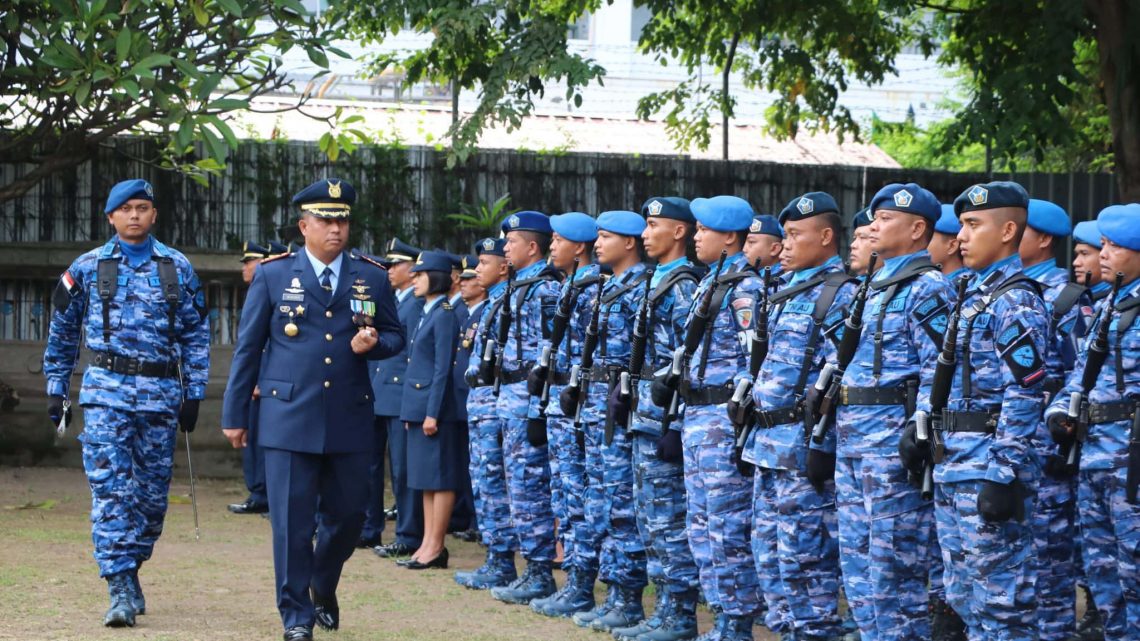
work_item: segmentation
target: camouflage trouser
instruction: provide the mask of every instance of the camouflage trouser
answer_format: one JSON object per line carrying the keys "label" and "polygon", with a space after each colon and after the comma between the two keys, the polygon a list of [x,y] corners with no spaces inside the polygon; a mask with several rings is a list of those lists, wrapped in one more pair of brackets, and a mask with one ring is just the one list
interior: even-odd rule
{"label": "camouflage trouser", "polygon": [[[783,587],[771,596],[764,594],[771,610],[773,603],[785,619],[776,626],[781,631],[794,630],[797,637],[830,639],[841,635],[842,626],[838,611],[840,576],[834,484],[829,483],[822,493],[816,491],[799,470],[774,470],[761,468],[762,472],[754,476],[753,531],[757,573],[766,577],[765,583],[771,586],[771,577],[776,576]],[[761,535],[770,537],[774,528],[776,542],[758,540]]]}
{"label": "camouflage trouser", "polygon": [[[764,624],[773,632],[780,634],[791,634],[794,629],[794,622],[789,604],[785,593],[786,587],[780,575],[778,565],[778,540],[777,523],[775,519],[768,518],[762,513],[758,515],[754,509],[751,544],[756,566],[760,589],[767,606]],[[754,504],[776,505],[777,499],[776,469],[755,467],[753,498]]]}
{"label": "camouflage trouser", "polygon": [[1140,506],[1127,503],[1125,499],[1126,467],[1112,469],[1082,470],[1079,475],[1078,497],[1086,575],[1096,604],[1104,619],[1105,637],[1108,641],[1135,640],[1140,629]]}
{"label": "camouflage trouser", "polygon": [[95,558],[103,577],[134,569],[150,558],[155,544],[162,532],[167,507],[176,438],[177,416],[172,414],[136,413],[99,406],[86,406],[84,410],[85,429],[79,438],[82,444],[84,466],[92,494],[91,516]]}
{"label": "camouflage trouser", "polygon": [[551,506],[550,481],[550,471],[547,446],[534,447],[527,441],[527,419],[511,417],[502,420],[504,437],[503,449],[512,522],[518,535],[520,551],[528,561],[553,562],[555,554],[554,516]]}
{"label": "camouflage trouser", "polygon": [[740,474],[734,462],[734,430],[728,418],[724,404],[688,406],[685,411],[682,436],[687,500],[687,526],[692,553],[699,572],[701,588],[707,602],[730,616],[755,616],[761,609],[759,584],[751,544],[752,512],[752,481]]}
{"label": "camouflage trouser", "polygon": [[896,457],[883,458],[838,458],[836,471],[840,556],[845,591],[850,609],[859,627],[863,641],[926,639],[931,636],[928,608],[928,583],[934,566],[941,584],[941,559],[934,527],[933,504],[921,499],[920,490],[909,483],[906,471]]}
{"label": "camouflage trouser", "polygon": [[483,544],[493,552],[504,553],[518,550],[519,544],[512,522],[504,465],[501,421],[496,418],[469,418],[469,467],[478,526]]}
{"label": "camouflage trouser", "polygon": [[684,471],[681,464],[663,461],[656,456],[657,436],[639,432],[634,434],[633,458],[635,495],[638,527],[646,548],[648,578],[660,588],[676,594],[696,592],[700,585],[685,527],[686,503]]}
{"label": "camouflage trouser", "polygon": [[1074,563],[1074,555],[1078,533],[1075,523],[1076,493],[1075,479],[1055,479],[1043,475],[1038,488],[1038,498],[1033,523],[1037,579],[1035,588],[1039,623],[1039,641],[1066,641],[1075,631],[1076,616],[1075,607],[1075,591],[1076,573]]}
{"label": "camouflage trouser", "polygon": [[966,624],[970,638],[1000,641],[1032,641],[1037,638],[1036,601],[1034,592],[1035,576],[1032,523],[1036,481],[1030,478],[1023,483],[1029,494],[1025,501],[1026,520],[1022,522],[1012,520],[1001,523],[986,523],[979,514],[977,504],[982,480],[937,483],[935,493],[935,514],[945,570],[944,579],[947,600]]}
{"label": "camouflage trouser", "polygon": [[589,572],[598,570],[598,550],[590,548],[589,537],[584,536],[584,530],[587,526],[585,508],[586,484],[584,451],[579,446],[572,419],[562,416],[548,416],[548,431],[551,477],[552,509],[559,522],[558,537],[563,546],[563,568],[574,567]]}

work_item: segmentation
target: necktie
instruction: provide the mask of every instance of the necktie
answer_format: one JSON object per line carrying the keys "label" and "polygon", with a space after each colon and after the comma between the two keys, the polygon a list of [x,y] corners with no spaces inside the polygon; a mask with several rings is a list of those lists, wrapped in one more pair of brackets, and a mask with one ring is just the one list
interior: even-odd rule
{"label": "necktie", "polygon": [[331,292],[333,289],[331,282],[331,278],[332,272],[331,268],[327,267],[323,270],[321,275],[320,284],[324,290]]}

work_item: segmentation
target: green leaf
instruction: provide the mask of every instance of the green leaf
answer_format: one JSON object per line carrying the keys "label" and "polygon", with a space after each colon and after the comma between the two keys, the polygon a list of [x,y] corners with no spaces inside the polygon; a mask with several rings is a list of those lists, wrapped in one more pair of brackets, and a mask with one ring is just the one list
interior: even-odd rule
{"label": "green leaf", "polygon": [[214,127],[215,130],[222,135],[228,145],[232,149],[236,149],[238,145],[238,141],[230,126],[217,116],[210,115],[204,117],[207,122]]}
{"label": "green leaf", "polygon": [[166,66],[171,64],[172,57],[168,55],[155,53],[147,56],[138,62],[133,67],[134,70],[150,69],[161,66]]}
{"label": "green leaf", "polygon": [[240,5],[234,0],[216,0],[219,5],[232,15],[236,17],[241,17],[242,13]]}
{"label": "green leaf", "polygon": [[77,104],[82,105],[86,105],[91,89],[91,83],[87,82],[84,82],[79,84],[75,92],[74,97]]}
{"label": "green leaf", "polygon": [[129,78],[123,78],[116,84],[133,99],[137,100],[140,96],[140,89],[138,84],[133,80]]}
{"label": "green leaf", "polygon": [[312,47],[306,49],[309,58],[314,64],[323,69],[327,69],[329,66],[329,62],[327,57],[324,52],[319,49]]}
{"label": "green leaf", "polygon": [[207,149],[211,157],[221,162],[227,156],[228,150],[227,146],[223,140],[209,128],[200,124],[198,130],[206,144]]}
{"label": "green leaf", "polygon": [[196,1],[191,3],[191,9],[194,16],[195,20],[199,26],[203,27],[207,25],[209,21],[209,15],[203,7],[201,1]]}
{"label": "green leaf", "polygon": [[125,62],[130,52],[132,36],[129,27],[124,26],[116,38],[116,54],[117,60],[121,63]]}
{"label": "green leaf", "polygon": [[211,101],[207,106],[207,110],[228,111],[243,110],[248,108],[249,104],[248,100],[232,98],[222,98]]}

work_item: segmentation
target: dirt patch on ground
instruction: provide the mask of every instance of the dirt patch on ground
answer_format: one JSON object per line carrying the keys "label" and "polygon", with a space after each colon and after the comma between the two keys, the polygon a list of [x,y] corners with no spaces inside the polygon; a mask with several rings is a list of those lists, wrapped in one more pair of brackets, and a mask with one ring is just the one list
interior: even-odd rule
{"label": "dirt patch on ground", "polygon": [[[188,480],[177,478],[171,488],[172,500],[163,535],[141,575],[149,611],[132,630],[105,629],[100,624],[108,602],[105,582],[99,579],[91,553],[89,513],[90,495],[81,469],[11,468],[0,471],[0,612],[4,613],[0,639],[39,640],[141,639],[159,641],[280,639],[281,627],[275,606],[269,522],[256,516],[233,516],[225,504],[242,500],[245,493],[238,480],[200,480],[197,487],[202,540],[195,541]],[[568,621],[544,618],[523,607],[501,604],[485,592],[466,590],[452,581],[453,570],[475,568],[483,561],[482,547],[449,538],[451,570],[412,572],[360,549],[347,564],[339,592],[343,627],[336,633],[317,632],[317,638],[353,641],[383,639],[387,641],[532,641],[536,639],[599,641],[610,637],[578,628]],[[756,641],[776,639],[765,628],[756,628]],[[701,609],[701,631],[710,627],[709,613]],[[555,573],[560,584],[565,575]]]}

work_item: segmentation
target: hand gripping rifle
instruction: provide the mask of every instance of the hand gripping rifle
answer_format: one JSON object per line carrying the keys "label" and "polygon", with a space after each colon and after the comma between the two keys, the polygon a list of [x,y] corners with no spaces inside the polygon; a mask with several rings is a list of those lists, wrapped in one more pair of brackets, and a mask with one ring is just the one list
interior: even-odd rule
{"label": "hand gripping rifle", "polygon": [[969,277],[963,275],[956,283],[957,297],[944,334],[942,348],[939,354],[932,380],[930,403],[930,413],[920,411],[915,413],[916,429],[916,445],[930,449],[929,461],[924,465],[921,484],[921,494],[924,501],[933,498],[933,466],[944,458],[944,440],[940,429],[943,412],[948,403],[955,371],[957,367],[957,340],[962,308],[965,297]]}
{"label": "hand gripping rifle", "polygon": [[717,285],[717,281],[722,271],[727,255],[727,250],[722,250],[708,287],[705,291],[688,325],[683,345],[675,350],[669,372],[664,382],[670,391],[670,400],[664,414],[663,430],[667,430],[671,421],[675,419],[678,413],[681,397],[681,381],[697,348],[703,339],[712,315],[711,304]]}
{"label": "hand gripping rifle", "polygon": [[1088,394],[1093,388],[1107,358],[1109,347],[1109,330],[1115,309],[1117,295],[1122,285],[1124,276],[1122,272],[1117,272],[1112,291],[1098,320],[1097,331],[1089,345],[1081,382],[1081,390],[1071,394],[1068,411],[1069,418],[1077,424],[1073,442],[1069,447],[1066,464],[1072,470],[1079,470],[1079,461],[1084,442],[1087,438],[1089,423],[1089,407]]}
{"label": "hand gripping rifle", "polygon": [[575,258],[568,285],[560,297],[552,325],[550,342],[543,347],[536,369],[537,375],[537,389],[533,388],[527,390],[533,395],[540,396],[540,412],[544,413],[550,398],[551,376],[553,369],[552,364],[558,349],[565,337],[569,323],[569,319],[574,296],[574,284],[577,274],[580,259]]}
{"label": "hand gripping rifle", "polygon": [[508,277],[507,284],[499,311],[498,326],[494,340],[488,339],[485,345],[483,355],[483,365],[490,369],[486,372],[493,384],[493,394],[496,398],[500,395],[502,374],[503,358],[512,319],[510,306],[516,275],[516,271],[512,263],[508,263]]}
{"label": "hand gripping rifle", "polygon": [[[768,323],[770,307],[769,298],[772,282],[771,267],[763,269],[763,298],[759,303],[750,347],[749,370],[749,377],[739,382],[728,405],[729,417],[736,435],[734,450],[734,460],[740,472],[747,477],[752,475],[752,466],[743,460],[742,456],[745,445],[755,425],[754,402],[752,390],[759,371],[767,355],[769,346]],[[761,262],[758,258],[755,264],[755,269],[759,270]]]}
{"label": "hand gripping rifle", "polygon": [[628,431],[632,424],[633,418],[639,403],[638,388],[643,370],[648,339],[648,319],[651,305],[649,299],[652,280],[655,270],[651,267],[644,276],[645,289],[633,330],[633,338],[627,371],[621,373],[619,377],[620,394],[623,399],[628,400],[629,409],[625,418],[624,427]]}
{"label": "hand gripping rifle", "polygon": [[[863,316],[873,274],[879,257],[877,251],[870,254],[867,274],[856,293],[854,298],[851,313],[846,317],[844,333],[837,349],[836,365],[825,366],[815,384],[816,396],[819,400],[818,407],[810,408],[812,418],[817,421],[811,433],[811,439],[817,445],[822,444],[825,439],[831,415],[835,408],[840,391],[845,370],[853,358],[860,342],[863,325]],[[885,305],[889,301],[881,301]]]}
{"label": "hand gripping rifle", "polygon": [[594,354],[598,344],[602,292],[608,277],[603,275],[598,285],[596,297],[594,301],[590,320],[587,326],[582,348],[581,362],[572,367],[568,386],[571,395],[575,402],[575,407],[573,424],[576,429],[580,430],[582,426],[582,412],[587,399],[588,385],[584,384],[584,378],[588,380],[593,366]]}

